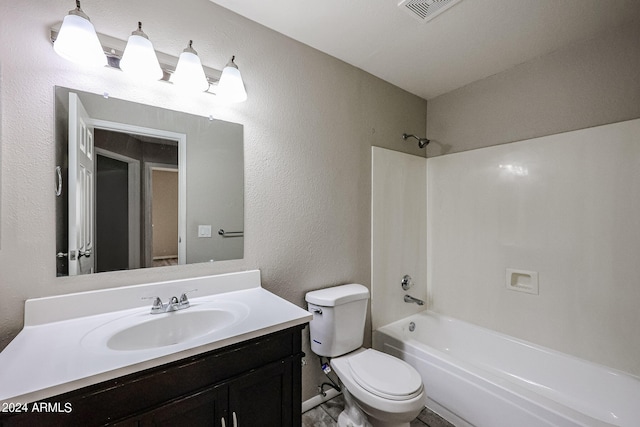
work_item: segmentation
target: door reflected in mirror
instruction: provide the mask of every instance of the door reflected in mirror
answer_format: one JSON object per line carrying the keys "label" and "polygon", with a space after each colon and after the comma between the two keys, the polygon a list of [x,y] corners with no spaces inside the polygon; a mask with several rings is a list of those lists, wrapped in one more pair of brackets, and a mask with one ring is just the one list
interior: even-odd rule
{"label": "door reflected in mirror", "polygon": [[221,121],[64,88],[56,87],[56,162],[61,171],[56,200],[57,275],[61,276],[243,258],[244,232],[222,235],[217,233],[218,229],[243,230],[244,207],[243,134],[242,125]]}
{"label": "door reflected in mirror", "polygon": [[[185,214],[178,209],[184,202],[180,203],[179,180],[179,158],[178,146],[180,141],[126,133],[103,129],[95,129],[96,177],[96,206],[95,229],[96,259],[95,272],[102,272],[145,267],[151,267],[180,264],[185,246],[179,244],[180,218]],[[144,210],[141,212],[141,202],[145,202]]]}

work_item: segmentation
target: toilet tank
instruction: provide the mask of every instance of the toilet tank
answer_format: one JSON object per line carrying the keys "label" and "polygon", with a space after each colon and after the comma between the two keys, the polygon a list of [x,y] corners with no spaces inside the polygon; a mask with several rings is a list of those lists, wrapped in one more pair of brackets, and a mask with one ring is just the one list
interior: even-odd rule
{"label": "toilet tank", "polygon": [[310,325],[311,348],[314,353],[320,356],[331,357],[339,356],[348,353],[361,347],[363,343],[364,330],[369,292],[365,286],[358,284],[347,284],[310,292],[306,294],[305,299],[308,304],[308,309],[313,315]]}

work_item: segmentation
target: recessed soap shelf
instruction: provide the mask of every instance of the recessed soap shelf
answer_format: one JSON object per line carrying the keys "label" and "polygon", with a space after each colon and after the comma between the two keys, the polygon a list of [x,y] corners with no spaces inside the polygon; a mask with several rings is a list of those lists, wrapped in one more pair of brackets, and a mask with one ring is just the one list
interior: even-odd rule
{"label": "recessed soap shelf", "polygon": [[506,271],[506,288],[515,291],[538,295],[539,293],[538,272],[515,269],[507,268]]}

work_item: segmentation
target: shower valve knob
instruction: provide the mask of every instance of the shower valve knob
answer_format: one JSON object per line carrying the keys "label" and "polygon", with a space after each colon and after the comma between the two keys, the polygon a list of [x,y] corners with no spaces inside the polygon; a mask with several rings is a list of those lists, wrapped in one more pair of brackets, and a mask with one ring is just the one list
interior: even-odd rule
{"label": "shower valve knob", "polygon": [[407,275],[404,275],[402,280],[401,283],[402,289],[406,291],[406,290],[410,289],[413,285],[412,279],[411,276]]}

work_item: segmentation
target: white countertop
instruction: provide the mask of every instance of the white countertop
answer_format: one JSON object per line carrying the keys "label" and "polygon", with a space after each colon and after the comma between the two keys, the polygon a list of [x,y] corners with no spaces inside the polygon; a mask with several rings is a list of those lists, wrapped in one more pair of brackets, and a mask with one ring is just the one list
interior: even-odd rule
{"label": "white countertop", "polygon": [[[38,400],[212,350],[309,322],[312,317],[310,313],[260,287],[259,272],[253,271],[200,278],[121,288],[27,301],[25,308],[25,327],[0,354],[0,402],[25,403]],[[103,311],[113,306],[118,299],[160,290],[167,295],[188,291],[195,283],[198,287],[197,297],[190,298],[192,307],[185,310],[197,310],[197,306],[211,301],[221,305],[245,305],[249,312],[242,320],[228,327],[182,343],[142,350],[123,351],[87,345],[85,336],[95,329],[128,316],[139,316],[149,312],[152,301],[145,301],[143,306],[136,298],[135,307],[86,315],[87,306],[99,306]],[[70,302],[79,305],[81,316],[71,317]],[[230,290],[229,279],[233,284],[236,290]],[[63,315],[58,311],[67,307]]]}

